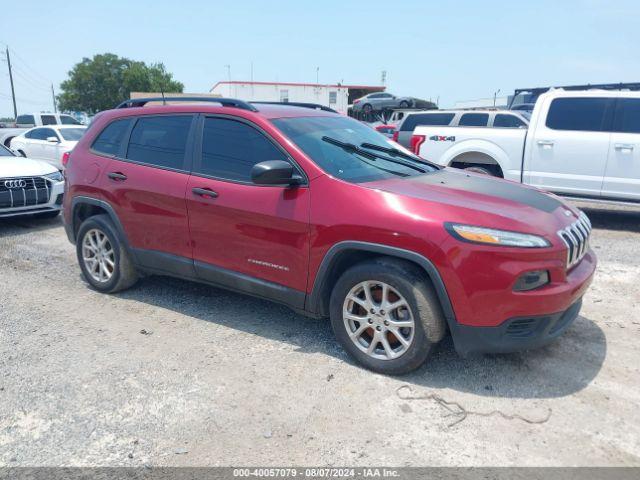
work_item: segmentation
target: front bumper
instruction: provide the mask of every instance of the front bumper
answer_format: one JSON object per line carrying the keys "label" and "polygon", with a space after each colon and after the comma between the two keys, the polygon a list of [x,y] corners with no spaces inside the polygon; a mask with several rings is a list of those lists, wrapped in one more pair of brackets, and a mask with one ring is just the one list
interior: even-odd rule
{"label": "front bumper", "polygon": [[32,203],[21,196],[10,203],[3,202],[0,208],[0,218],[22,216],[61,210],[62,208],[64,189],[64,182],[60,182],[52,183],[49,189],[48,196],[40,204],[35,199]]}
{"label": "front bumper", "polygon": [[522,317],[510,319],[495,327],[476,327],[465,325],[455,324],[451,330],[456,350],[459,354],[464,355],[480,353],[508,353],[541,347],[551,342],[563,334],[578,316],[582,303],[581,298],[564,311],[549,315]]}

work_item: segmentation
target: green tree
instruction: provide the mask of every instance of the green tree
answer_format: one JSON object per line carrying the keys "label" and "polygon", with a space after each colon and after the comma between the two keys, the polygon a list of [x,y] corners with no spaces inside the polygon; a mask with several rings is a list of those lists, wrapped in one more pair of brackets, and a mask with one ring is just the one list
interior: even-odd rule
{"label": "green tree", "polygon": [[92,59],[85,58],[74,66],[68,75],[68,79],[61,83],[61,92],[57,97],[60,110],[83,111],[93,113],[112,108],[121,102],[129,98],[130,92],[135,91],[182,93],[184,88],[183,84],[173,79],[173,75],[167,71],[162,63],[157,63],[148,65],[140,61],[135,61],[109,53],[95,55]]}

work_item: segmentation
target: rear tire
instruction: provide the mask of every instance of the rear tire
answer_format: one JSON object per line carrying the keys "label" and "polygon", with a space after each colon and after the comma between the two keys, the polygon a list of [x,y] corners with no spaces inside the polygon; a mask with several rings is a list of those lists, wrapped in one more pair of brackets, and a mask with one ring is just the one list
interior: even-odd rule
{"label": "rear tire", "polygon": [[98,215],[90,217],[82,223],[79,229],[76,241],[77,256],[82,273],[87,282],[96,290],[105,293],[113,293],[127,289],[136,283],[139,278],[129,254],[123,243],[120,239],[108,215]]}
{"label": "rear tire", "polygon": [[363,107],[363,112],[367,114],[368,114],[372,113],[373,109],[373,107],[369,104],[365,104]]}
{"label": "rear tire", "polygon": [[399,107],[402,108],[409,108],[410,105],[409,104],[407,101],[402,101],[399,103]]}
{"label": "rear tire", "polygon": [[433,287],[419,268],[410,263],[396,259],[382,257],[355,265],[342,274],[332,292],[330,302],[330,317],[333,330],[338,341],[353,358],[366,368],[379,373],[397,375],[405,374],[421,366],[426,360],[434,345],[442,339],[446,331],[446,325],[440,304]]}

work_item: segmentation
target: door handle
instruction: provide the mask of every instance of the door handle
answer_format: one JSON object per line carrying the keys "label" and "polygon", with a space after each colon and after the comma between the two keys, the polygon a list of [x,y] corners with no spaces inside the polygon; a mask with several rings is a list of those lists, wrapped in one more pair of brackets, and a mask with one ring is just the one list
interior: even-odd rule
{"label": "door handle", "polygon": [[218,193],[208,188],[200,188],[196,187],[192,189],[192,193],[199,196],[203,197],[216,198],[218,197]]}
{"label": "door handle", "polygon": [[634,149],[634,145],[632,144],[627,144],[616,143],[614,146],[615,150],[621,151],[622,150],[626,150],[631,151]]}
{"label": "door handle", "polygon": [[111,179],[117,181],[123,181],[127,180],[127,176],[119,172],[111,172],[106,175]]}
{"label": "door handle", "polygon": [[537,143],[540,146],[547,147],[551,147],[554,145],[554,141],[548,140],[538,140]]}

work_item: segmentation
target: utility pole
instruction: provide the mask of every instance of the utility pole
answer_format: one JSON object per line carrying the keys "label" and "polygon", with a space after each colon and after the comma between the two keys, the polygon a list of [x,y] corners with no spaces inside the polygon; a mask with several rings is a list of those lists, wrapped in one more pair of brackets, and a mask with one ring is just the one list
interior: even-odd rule
{"label": "utility pole", "polygon": [[319,67],[317,67],[316,70],[316,84],[319,84]]}
{"label": "utility pole", "polygon": [[9,73],[10,82],[12,95],[14,114],[14,120],[17,120],[17,110],[16,101],[12,71],[8,46],[6,48],[6,55]]}
{"label": "utility pole", "polygon": [[493,101],[493,106],[495,109],[496,105],[497,95],[499,94],[501,90],[499,88],[498,90],[494,92]]}
{"label": "utility pole", "polygon": [[229,83],[231,80],[231,66],[232,65],[228,64],[224,66],[227,68],[228,78]]}
{"label": "utility pole", "polygon": [[51,87],[52,97],[53,101],[54,113],[57,113],[57,107],[55,93],[54,87],[52,82]]}

